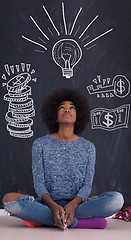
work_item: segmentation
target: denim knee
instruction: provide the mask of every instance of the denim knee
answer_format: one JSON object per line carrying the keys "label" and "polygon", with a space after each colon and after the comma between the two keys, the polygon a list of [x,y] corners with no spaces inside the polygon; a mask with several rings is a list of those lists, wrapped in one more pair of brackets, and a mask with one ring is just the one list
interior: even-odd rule
{"label": "denim knee", "polygon": [[23,206],[27,205],[26,204],[26,201],[29,200],[34,201],[34,198],[31,196],[27,197],[23,197],[18,200],[11,202],[6,202],[5,205],[4,209],[7,211],[8,215],[17,217],[21,216],[21,215],[23,211]]}
{"label": "denim knee", "polygon": [[9,202],[5,203],[5,207],[4,208],[8,214],[8,215],[13,216],[19,216],[21,213],[21,208],[18,202],[16,201],[14,202]]}
{"label": "denim knee", "polygon": [[123,195],[119,192],[114,191],[113,193],[113,191],[111,192],[112,196],[112,201],[113,207],[116,212],[121,210],[122,207],[124,203],[124,199]]}

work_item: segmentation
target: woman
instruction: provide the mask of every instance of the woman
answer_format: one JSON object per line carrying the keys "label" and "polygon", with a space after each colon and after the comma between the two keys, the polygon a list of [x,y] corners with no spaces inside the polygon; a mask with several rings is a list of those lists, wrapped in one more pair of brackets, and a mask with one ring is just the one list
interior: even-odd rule
{"label": "woman", "polygon": [[[91,199],[88,198],[90,194],[95,170],[95,147],[93,143],[79,136],[85,127],[89,120],[90,112],[88,101],[81,93],[73,89],[59,89],[45,99],[42,110],[43,119],[49,130],[49,134],[35,140],[32,147],[32,170],[35,190],[39,198],[35,199],[31,196],[15,193],[9,193],[4,196],[3,201],[4,206],[10,215],[23,219],[25,224],[28,226],[35,226],[42,224],[66,229],[67,227],[74,228],[105,228],[107,224],[105,218],[115,213],[120,210],[124,202],[123,197],[119,192],[107,192]],[[62,215],[64,223],[61,222]]]}

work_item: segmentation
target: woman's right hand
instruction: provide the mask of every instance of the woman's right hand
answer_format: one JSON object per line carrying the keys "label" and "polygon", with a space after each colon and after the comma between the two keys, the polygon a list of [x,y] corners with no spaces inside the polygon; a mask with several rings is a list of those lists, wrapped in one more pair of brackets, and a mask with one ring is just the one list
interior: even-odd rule
{"label": "woman's right hand", "polygon": [[62,212],[64,212],[64,209],[59,205],[51,199],[50,195],[46,193],[46,195],[45,193],[42,197],[43,202],[45,202],[52,212],[53,212],[55,224],[60,228],[63,228],[61,227],[61,223],[59,217],[60,216],[62,216]]}
{"label": "woman's right hand", "polygon": [[55,203],[52,209],[51,209],[53,213],[54,217],[55,224],[60,228],[63,228],[61,227],[61,223],[59,217],[60,216],[61,217],[62,216],[62,212],[64,212],[64,210],[60,205],[56,204]]}

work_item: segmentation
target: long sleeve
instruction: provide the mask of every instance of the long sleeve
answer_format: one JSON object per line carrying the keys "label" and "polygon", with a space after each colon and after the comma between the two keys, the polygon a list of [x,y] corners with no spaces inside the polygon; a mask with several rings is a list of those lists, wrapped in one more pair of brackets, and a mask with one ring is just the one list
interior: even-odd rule
{"label": "long sleeve", "polygon": [[44,173],[44,169],[42,157],[43,154],[41,153],[43,152],[42,149],[40,142],[37,140],[33,143],[32,148],[32,171],[34,184],[34,188],[39,198],[40,198],[46,193],[50,194],[49,193],[46,188],[45,185]]}
{"label": "long sleeve", "polygon": [[[63,142],[53,139],[50,135],[46,135],[35,140],[32,146],[32,172],[34,183],[34,188],[39,198],[41,198],[45,193],[49,194],[52,200],[69,199],[73,199],[77,196],[81,197],[84,202],[87,199],[91,191],[92,183],[94,174],[95,160],[95,147],[93,143],[81,137],[77,140],[69,142]],[[65,148],[62,148],[64,144]]]}
{"label": "long sleeve", "polygon": [[86,175],[83,183],[82,186],[77,194],[77,196],[81,197],[84,202],[87,199],[91,192],[92,184],[94,176],[95,171],[95,167],[96,153],[95,147],[92,143],[90,146],[90,148],[88,154],[88,161],[86,171]]}

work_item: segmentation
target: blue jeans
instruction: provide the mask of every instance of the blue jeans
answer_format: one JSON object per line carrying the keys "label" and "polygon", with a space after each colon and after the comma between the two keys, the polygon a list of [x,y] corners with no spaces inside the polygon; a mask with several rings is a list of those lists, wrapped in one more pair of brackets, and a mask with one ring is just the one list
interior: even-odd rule
{"label": "blue jeans", "polygon": [[[98,196],[91,199],[88,199],[84,202],[79,205],[75,211],[75,217],[72,224],[71,223],[70,228],[74,228],[77,222],[77,219],[84,218],[104,218],[112,215],[121,209],[123,205],[124,201],[122,194],[118,192],[112,191],[110,192],[106,192]],[[53,214],[49,207],[39,199],[34,199],[34,198],[30,196],[28,197],[23,197],[18,200],[14,202],[7,202],[5,205],[5,210],[12,216],[22,219],[39,223],[42,223],[49,226],[56,226],[54,220]],[[55,202],[63,207],[71,201],[72,200],[57,200]]]}

